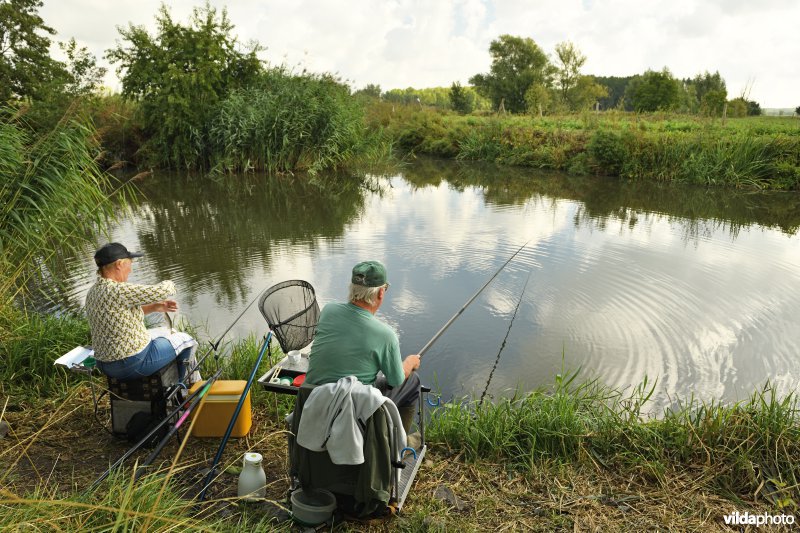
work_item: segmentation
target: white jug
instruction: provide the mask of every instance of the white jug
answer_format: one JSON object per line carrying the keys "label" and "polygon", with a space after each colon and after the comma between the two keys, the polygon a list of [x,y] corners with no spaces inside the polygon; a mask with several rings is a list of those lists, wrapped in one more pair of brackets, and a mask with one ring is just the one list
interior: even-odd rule
{"label": "white jug", "polygon": [[262,459],[262,455],[258,453],[245,453],[243,461],[243,467],[238,482],[238,496],[246,501],[256,501],[266,497],[266,475],[261,465]]}

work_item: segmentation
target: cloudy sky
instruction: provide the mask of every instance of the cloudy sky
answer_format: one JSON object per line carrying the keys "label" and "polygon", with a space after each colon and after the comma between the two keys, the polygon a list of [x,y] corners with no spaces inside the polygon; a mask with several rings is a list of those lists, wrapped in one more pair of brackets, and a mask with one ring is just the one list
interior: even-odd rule
{"label": "cloudy sky", "polygon": [[[718,70],[726,80],[729,94],[736,97],[749,88],[749,97],[767,108],[800,106],[800,0],[309,0],[213,0],[212,6],[226,7],[240,41],[255,39],[267,48],[263,57],[271,63],[300,65],[314,71],[335,72],[358,88],[376,82],[384,91],[392,88],[445,86],[489,69],[489,42],[504,33],[532,38],[552,56],[555,44],[570,39],[587,57],[584,74],[624,76],[667,67],[678,77],[692,77],[699,72]],[[99,57],[120,38],[116,28],[131,23],[152,29],[160,0],[45,0],[40,13],[62,41],[73,37]],[[202,0],[174,0],[167,3],[175,20],[186,21],[193,6],[200,5]],[[112,68],[106,83],[118,90],[119,86]]]}

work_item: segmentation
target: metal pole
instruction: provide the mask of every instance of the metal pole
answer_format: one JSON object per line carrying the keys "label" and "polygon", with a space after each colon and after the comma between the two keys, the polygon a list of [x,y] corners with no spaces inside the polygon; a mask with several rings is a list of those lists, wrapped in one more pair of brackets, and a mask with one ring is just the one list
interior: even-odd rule
{"label": "metal pole", "polygon": [[203,501],[206,493],[211,483],[218,463],[223,453],[245,399],[253,382],[265,352],[271,340],[272,333],[270,330],[266,337],[262,348],[254,365],[250,376],[232,416],[211,467],[205,479],[203,488],[198,496],[199,501]]}

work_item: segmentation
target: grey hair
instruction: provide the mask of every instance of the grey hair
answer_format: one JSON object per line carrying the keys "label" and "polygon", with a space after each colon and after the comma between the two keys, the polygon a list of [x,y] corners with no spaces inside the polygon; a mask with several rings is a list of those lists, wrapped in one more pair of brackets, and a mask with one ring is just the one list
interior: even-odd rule
{"label": "grey hair", "polygon": [[383,286],[373,287],[368,287],[351,283],[350,282],[348,300],[353,303],[360,301],[364,302],[369,305],[374,305],[379,291]]}

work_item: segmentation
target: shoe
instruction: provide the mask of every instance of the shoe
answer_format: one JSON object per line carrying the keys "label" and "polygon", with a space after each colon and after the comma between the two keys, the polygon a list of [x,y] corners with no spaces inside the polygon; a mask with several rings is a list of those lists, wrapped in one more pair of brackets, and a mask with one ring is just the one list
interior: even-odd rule
{"label": "shoe", "polygon": [[407,435],[407,446],[413,448],[417,451],[421,449],[422,443],[421,434],[418,432],[414,432]]}

